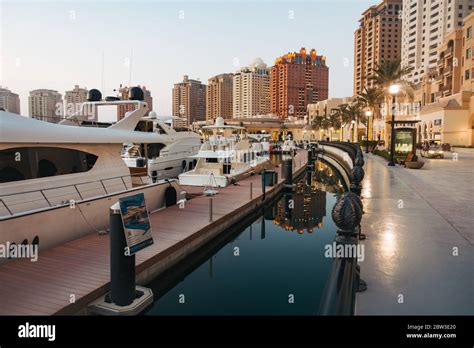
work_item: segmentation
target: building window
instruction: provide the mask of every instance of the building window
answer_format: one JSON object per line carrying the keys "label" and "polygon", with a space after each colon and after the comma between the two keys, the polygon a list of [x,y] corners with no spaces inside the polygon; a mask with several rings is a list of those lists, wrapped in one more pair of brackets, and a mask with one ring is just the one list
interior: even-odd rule
{"label": "building window", "polygon": [[465,73],[465,79],[466,81],[470,79],[470,70],[466,70]]}
{"label": "building window", "polygon": [[470,39],[472,36],[472,26],[471,26],[467,28],[467,32],[466,36],[467,34],[467,39]]}
{"label": "building window", "polygon": [[469,59],[471,56],[471,48],[468,48],[466,51],[466,59]]}

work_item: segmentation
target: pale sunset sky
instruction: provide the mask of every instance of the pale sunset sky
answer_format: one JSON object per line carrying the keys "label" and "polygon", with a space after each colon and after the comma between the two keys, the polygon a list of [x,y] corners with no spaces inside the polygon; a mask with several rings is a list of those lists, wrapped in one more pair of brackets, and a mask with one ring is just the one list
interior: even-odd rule
{"label": "pale sunset sky", "polygon": [[[150,1],[10,1],[0,0],[0,85],[20,94],[21,114],[28,115],[27,97],[30,90],[44,88],[58,90],[61,94],[77,85],[102,90],[103,95],[113,95],[121,83],[128,85],[130,74],[129,65],[131,53],[131,85],[145,85],[152,93],[154,100],[154,110],[163,115],[171,114],[171,90],[174,83],[180,82],[184,74],[207,83],[207,79],[220,73],[234,72],[260,56],[268,66],[272,66],[275,58],[289,51],[297,51],[302,47],[308,49],[315,48],[319,54],[326,55],[329,68],[329,97],[340,97],[352,95],[353,84],[353,32],[357,27],[361,12],[377,2],[361,0],[311,1],[286,2],[276,1],[194,1],[177,2]],[[102,72],[102,56],[105,63]]]}

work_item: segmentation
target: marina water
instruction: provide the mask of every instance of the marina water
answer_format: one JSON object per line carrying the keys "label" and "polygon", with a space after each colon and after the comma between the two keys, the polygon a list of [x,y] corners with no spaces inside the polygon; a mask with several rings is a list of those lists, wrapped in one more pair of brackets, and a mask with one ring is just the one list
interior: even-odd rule
{"label": "marina water", "polygon": [[320,162],[316,162],[316,167],[309,180],[305,177],[298,182],[292,194],[283,194],[268,206],[256,213],[240,226],[222,233],[220,237],[158,277],[147,286],[152,288],[155,296],[155,302],[144,315],[316,315],[319,308],[321,298],[330,269],[332,260],[324,256],[324,247],[332,243],[336,229],[331,217],[331,211],[342,188],[340,180],[332,170]]}

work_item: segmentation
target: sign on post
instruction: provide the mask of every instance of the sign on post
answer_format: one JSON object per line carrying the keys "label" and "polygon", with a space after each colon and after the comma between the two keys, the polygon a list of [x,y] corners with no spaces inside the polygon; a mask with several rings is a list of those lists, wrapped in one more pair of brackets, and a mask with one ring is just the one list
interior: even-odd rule
{"label": "sign on post", "polygon": [[125,197],[119,199],[120,211],[129,255],[135,254],[138,251],[154,243],[153,241],[147,208],[146,207],[145,198],[143,193],[137,194]]}

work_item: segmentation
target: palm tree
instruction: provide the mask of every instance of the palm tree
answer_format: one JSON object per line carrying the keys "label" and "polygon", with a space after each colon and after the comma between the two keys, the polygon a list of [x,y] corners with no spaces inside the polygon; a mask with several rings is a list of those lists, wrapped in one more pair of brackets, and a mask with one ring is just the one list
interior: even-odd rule
{"label": "palm tree", "polygon": [[335,108],[335,113],[340,119],[341,124],[340,141],[343,141],[343,132],[345,127],[353,120],[355,120],[355,110],[351,109],[349,104],[345,103],[347,104],[341,104],[336,110]]}
{"label": "palm tree", "polygon": [[[392,85],[396,84],[400,87],[400,92],[406,96],[411,102],[414,98],[414,85],[410,82],[405,80],[404,77],[412,71],[414,67],[408,66],[401,66],[401,60],[396,60],[394,61],[386,61],[381,64],[376,64],[372,71],[371,76],[369,76],[369,80],[373,81],[377,87],[381,90],[384,96],[384,106],[392,105],[390,108],[394,108],[394,102],[396,102],[396,95],[390,98],[389,87]],[[384,109],[389,111],[389,108]]]}
{"label": "palm tree", "polygon": [[356,99],[360,105],[371,111],[374,118],[378,118],[379,111],[379,107],[380,103],[382,103],[384,98],[384,94],[382,90],[376,87],[371,87],[363,89],[365,90],[357,96]]}
{"label": "palm tree", "polygon": [[369,76],[369,80],[371,80],[379,87],[387,90],[389,86],[395,83],[400,84],[401,89],[405,91],[405,93],[412,95],[413,91],[413,86],[410,82],[403,79],[403,77],[410,73],[414,68],[410,66],[406,66],[402,67],[400,60],[396,60],[392,61],[385,61],[380,64],[376,64],[372,71],[371,76]]}
{"label": "palm tree", "polygon": [[370,112],[370,116],[365,123],[366,128],[367,132],[367,137],[366,141],[368,142],[370,138],[369,135],[369,126],[370,120],[378,119],[380,115],[380,105],[384,99],[384,95],[383,91],[379,88],[375,87],[366,88],[355,98],[361,106]]}
{"label": "palm tree", "polygon": [[368,79],[374,82],[374,83],[382,92],[384,96],[385,105],[389,105],[386,99],[390,100],[388,90],[391,85],[395,84],[399,85],[401,91],[409,100],[413,100],[414,96],[414,84],[404,79],[404,77],[412,71],[414,67],[408,66],[401,67],[401,60],[396,60],[394,61],[386,61],[380,64],[376,64],[372,71],[371,75]]}
{"label": "palm tree", "polygon": [[[331,129],[341,129],[341,124],[342,126],[340,115],[336,112],[332,112],[327,116],[326,121],[327,127]],[[331,141],[332,139],[332,132],[330,132],[331,136]]]}
{"label": "palm tree", "polygon": [[322,136],[321,134],[321,130],[324,129],[325,124],[324,119],[325,121],[325,117],[324,116],[316,115],[313,119],[311,123],[311,129],[317,131],[319,131],[319,139],[320,141]]}
{"label": "palm tree", "polygon": [[355,139],[355,129],[358,129],[358,122],[362,119],[363,115],[361,108],[361,106],[357,101],[349,104],[342,104],[339,109],[339,113],[341,114],[342,126],[344,127],[348,124],[354,122],[354,132],[353,141],[358,141]]}

